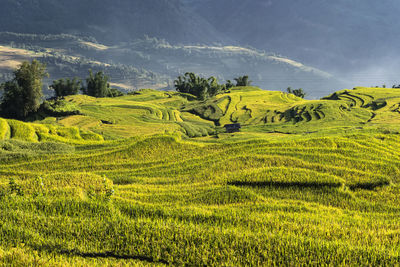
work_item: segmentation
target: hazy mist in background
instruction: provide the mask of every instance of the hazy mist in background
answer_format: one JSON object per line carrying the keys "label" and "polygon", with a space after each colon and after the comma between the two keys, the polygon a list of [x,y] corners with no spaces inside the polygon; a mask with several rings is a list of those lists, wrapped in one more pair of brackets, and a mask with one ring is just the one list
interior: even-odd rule
{"label": "hazy mist in background", "polygon": [[219,31],[223,32],[243,45],[250,45],[257,48],[276,52],[332,73],[348,83],[370,86],[385,83],[399,83],[399,60],[400,22],[399,18],[400,10],[400,1],[394,0],[384,0],[380,1],[368,0],[185,0],[186,4],[205,18]]}

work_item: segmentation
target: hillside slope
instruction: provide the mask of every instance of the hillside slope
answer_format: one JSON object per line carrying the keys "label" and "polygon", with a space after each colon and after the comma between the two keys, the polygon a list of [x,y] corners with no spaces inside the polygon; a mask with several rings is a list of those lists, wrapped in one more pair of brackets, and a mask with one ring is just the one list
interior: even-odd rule
{"label": "hillside slope", "polygon": [[57,0],[40,0],[36,1],[22,0],[2,0],[0,12],[0,31],[5,31],[23,33],[31,33],[54,34],[67,33],[94,37],[101,41],[115,44],[124,41],[142,38],[146,35],[166,39],[175,43],[208,43],[219,42],[223,40],[220,34],[206,21],[184,7],[179,0],[151,0],[147,1],[133,0],[73,0],[69,1]]}
{"label": "hillside slope", "polygon": [[[221,32],[225,33],[236,40],[242,45],[250,45],[257,48],[280,53],[314,66],[336,73],[342,77],[352,78],[351,82],[384,82],[389,80],[388,71],[392,75],[396,74],[390,70],[395,67],[398,56],[396,44],[400,38],[398,14],[400,13],[400,6],[397,0],[390,0],[379,2],[372,0],[337,0],[333,1],[319,0],[305,0],[301,1],[285,0],[221,0],[217,1],[209,0],[185,0],[187,6],[192,8],[204,17]],[[349,72],[354,76],[358,71],[365,72],[370,71],[369,75],[348,77]],[[386,69],[384,73],[378,73],[384,77],[378,77],[375,70]],[[390,80],[395,79],[391,75]]]}
{"label": "hillside slope", "polygon": [[172,89],[174,78],[186,72],[193,72],[207,76],[216,76],[221,80],[231,79],[246,74],[250,76],[254,84],[269,90],[284,90],[289,86],[298,88],[303,87],[311,97],[322,97],[331,92],[331,88],[344,88],[343,84],[330,74],[323,71],[275,54],[252,49],[235,46],[174,45],[156,38],[144,38],[120,45],[108,46],[89,38],[70,35],[44,35],[5,33],[0,33],[0,58],[3,62],[0,66],[0,70],[7,79],[6,73],[11,73],[10,67],[16,66],[18,62],[24,59],[36,58],[47,64],[51,76],[48,81],[66,77],[76,77],[84,78],[89,68],[95,71],[103,70],[110,77],[113,85],[128,91],[141,88],[167,88]]}
{"label": "hillside slope", "polygon": [[19,121],[0,118],[0,141],[16,140],[29,142],[33,143],[46,142],[79,143],[102,141],[104,140],[102,136],[86,130],[75,127],[62,127],[49,124],[43,124],[27,123]]}
{"label": "hillside slope", "polygon": [[232,135],[236,138],[244,137],[249,138],[270,136],[274,134],[318,135],[348,132],[400,132],[399,122],[400,90],[388,88],[365,88],[361,87],[350,90],[339,91],[320,100],[305,100],[290,94],[274,91],[266,91],[256,87],[235,87],[228,93],[220,94],[215,98],[204,101],[193,100],[194,97],[170,91],[141,90],[125,96],[113,98],[96,98],[80,95],[66,97],[66,102],[78,109],[80,115],[66,116],[57,118],[45,117],[36,123],[53,124],[66,127],[76,127],[88,131],[92,131],[103,136],[107,139],[115,139],[167,133],[179,133],[187,137],[204,137],[213,140],[207,136],[229,138],[233,136],[224,132],[223,125],[234,123],[240,123],[243,127],[242,132]]}
{"label": "hillside slope", "polygon": [[399,175],[399,135],[381,134],[373,135],[326,136],[317,138],[285,139],[274,141],[267,139],[214,144],[210,145],[185,142],[172,135],[144,137],[94,145],[78,145],[74,151],[62,154],[50,150],[46,153],[10,153],[0,148],[0,263],[4,265],[61,265],[65,266],[114,265],[152,266],[157,265],[225,265],[229,266],[270,265],[341,265],[396,265],[400,262]]}
{"label": "hillside slope", "polygon": [[[400,162],[399,111],[400,89],[360,88],[339,91],[321,100],[306,100],[281,92],[265,91],[255,87],[240,87],[207,101],[196,101],[190,95],[152,90],[142,90],[126,96],[114,98],[96,98],[80,95],[67,97],[62,101],[78,109],[82,115],[47,118],[31,123],[0,119],[0,254],[0,265],[124,266],[185,265],[205,266],[302,265],[382,265],[395,266],[400,263]],[[244,125],[241,133],[225,133],[216,124],[239,122]]]}
{"label": "hillside slope", "polygon": [[[129,63],[123,61],[125,53],[107,54],[107,63],[128,65],[139,68],[143,66],[134,61],[152,58],[145,69],[149,71],[159,72],[157,54],[148,53],[143,47],[139,49],[130,43],[138,39],[153,38],[164,39],[172,45],[222,47],[229,45],[237,47],[254,47],[261,51],[269,51],[335,75],[336,79],[332,80],[321,79],[318,75],[294,75],[292,71],[286,72],[282,70],[276,72],[261,68],[258,72],[258,56],[250,61],[241,61],[225,59],[221,61],[214,58],[210,64],[198,58],[188,57],[188,61],[193,63],[192,69],[206,70],[210,66],[228,66],[237,64],[243,66],[240,70],[229,70],[229,76],[245,73],[247,67],[259,86],[270,89],[292,87],[304,87],[320,98],[333,88],[352,87],[357,84],[368,86],[400,84],[396,70],[400,68],[396,44],[399,40],[399,22],[400,4],[395,0],[388,0],[383,3],[371,0],[359,0],[349,1],[343,0],[331,1],[307,0],[303,1],[279,0],[221,0],[217,1],[201,0],[153,0],[147,1],[109,0],[61,1],[39,0],[35,1],[23,0],[3,0],[0,12],[0,31],[49,35],[54,34],[67,33],[97,41],[108,46],[121,45],[121,42],[128,43],[120,52],[128,49],[130,54],[136,53],[136,57],[128,57]],[[222,68],[217,68],[215,75],[226,76]],[[91,59],[89,51],[81,56]],[[141,83],[135,83],[133,87],[140,87]],[[163,62],[171,59],[162,57]],[[67,53],[67,51],[59,51],[60,54]],[[169,51],[171,56],[175,51]]]}

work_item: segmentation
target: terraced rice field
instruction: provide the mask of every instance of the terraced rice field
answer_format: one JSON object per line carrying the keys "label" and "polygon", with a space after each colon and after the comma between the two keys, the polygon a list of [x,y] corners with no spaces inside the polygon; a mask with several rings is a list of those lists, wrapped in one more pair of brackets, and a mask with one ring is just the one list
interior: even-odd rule
{"label": "terraced rice field", "polygon": [[41,124],[27,123],[15,120],[8,120],[0,118],[0,141],[13,139],[14,140],[18,140],[36,143],[48,141],[70,143],[78,143],[99,142],[104,141],[103,137],[93,132],[80,129],[76,127],[65,127],[48,124]]}
{"label": "terraced rice field", "polygon": [[368,109],[371,113],[371,117],[367,122],[372,124],[379,125],[388,125],[398,124],[400,121],[398,116],[396,116],[399,112],[400,94],[400,90],[396,89],[374,88],[360,88],[362,87],[351,90],[345,90],[337,92],[326,98],[344,100],[350,103],[352,107]]}
{"label": "terraced rice field", "polygon": [[346,129],[350,127],[357,129],[381,128],[399,130],[398,123],[400,119],[399,112],[400,90],[383,88],[356,88],[352,90],[345,90],[337,92],[320,100],[304,100],[287,93],[269,91],[265,91],[252,87],[243,89],[235,88],[228,94],[219,95],[218,99],[186,105],[183,111],[191,112],[207,120],[211,120],[217,125],[222,125],[233,123],[240,123],[245,126],[249,126],[250,131],[257,131],[257,126],[262,132],[305,133],[319,131],[335,131]]}
{"label": "terraced rice field", "polygon": [[[84,115],[79,115],[62,119],[57,123],[67,126],[77,126],[94,131],[108,138],[113,139],[124,137],[129,137],[179,131],[190,137],[195,137],[206,136],[216,131],[213,123],[202,119],[189,113],[181,112],[181,106],[188,101],[176,93],[151,90],[142,90],[133,95],[115,98],[96,99],[88,96],[73,96],[66,99],[77,106]],[[110,124],[101,123],[105,121]]]}
{"label": "terraced rice field", "polygon": [[[263,91],[253,88],[243,88],[204,102],[190,101],[176,93],[145,90],[134,95],[117,98],[96,99],[82,96],[76,96],[65,99],[80,109],[82,115],[53,118],[31,123],[0,119],[0,261],[0,265],[25,266],[149,266],[160,265],[220,266],[310,265],[375,266],[398,266],[400,262],[400,137],[397,131],[398,109],[400,96],[395,89],[369,88],[341,91],[322,100],[304,100],[284,93]],[[243,122],[243,132],[233,134],[223,133],[218,125],[231,122]]]}
{"label": "terraced rice field", "polygon": [[[77,107],[82,115],[69,116],[57,120],[55,124],[68,127],[76,127],[97,133],[108,139],[114,139],[156,134],[179,132],[189,137],[199,137],[212,136],[221,131],[220,128],[226,124],[241,123],[246,132],[256,132],[305,133],[324,131],[334,132],[352,129],[360,129],[367,130],[380,128],[392,131],[400,131],[400,108],[400,90],[381,88],[357,88],[353,90],[343,90],[321,100],[305,100],[286,93],[271,91],[265,91],[255,87],[233,88],[230,93],[222,94],[215,99],[204,101],[188,101],[187,96],[172,92],[166,92],[151,90],[141,90],[132,95],[115,98],[96,99],[88,96],[77,96],[67,97],[67,102]],[[54,120],[48,119],[37,123],[54,123]]]}
{"label": "terraced rice field", "polygon": [[25,143],[13,142],[16,151],[3,149],[1,153],[0,180],[1,187],[0,262],[19,264],[86,264],[109,265],[119,264],[146,265],[150,263],[188,265],[262,265],[273,264],[296,265],[306,264],[361,265],[391,265],[400,263],[400,206],[399,161],[400,136],[379,134],[275,141],[264,140],[229,143],[200,144],[181,140],[175,136],[158,136],[107,142],[102,144],[76,145],[67,150],[35,153],[34,148]]}

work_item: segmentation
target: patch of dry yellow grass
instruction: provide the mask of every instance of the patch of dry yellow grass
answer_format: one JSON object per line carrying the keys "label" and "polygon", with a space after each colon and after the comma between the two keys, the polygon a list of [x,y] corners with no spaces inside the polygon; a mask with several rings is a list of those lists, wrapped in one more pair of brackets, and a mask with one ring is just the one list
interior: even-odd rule
{"label": "patch of dry yellow grass", "polygon": [[6,46],[0,46],[0,69],[6,69],[13,70],[17,68],[24,61],[29,60],[37,55],[35,53],[24,49],[14,48]]}

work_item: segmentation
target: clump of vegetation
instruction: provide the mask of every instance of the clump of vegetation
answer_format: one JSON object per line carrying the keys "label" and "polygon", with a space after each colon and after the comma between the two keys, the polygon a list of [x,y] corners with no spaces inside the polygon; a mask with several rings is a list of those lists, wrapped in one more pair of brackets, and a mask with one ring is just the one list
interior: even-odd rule
{"label": "clump of vegetation", "polygon": [[[190,94],[196,96],[200,100],[205,100],[214,97],[219,94],[228,92],[232,88],[235,86],[230,79],[224,84],[219,84],[218,79],[213,76],[207,79],[199,76],[193,73],[185,73],[185,76],[180,76],[174,81],[175,87],[178,92]],[[250,81],[247,75],[233,79],[236,81],[236,85],[241,87],[250,86],[252,81]]]}
{"label": "clump of vegetation", "polygon": [[293,89],[290,87],[288,87],[287,90],[288,93],[291,94],[292,94],[298,97],[303,98],[307,95],[306,94],[303,90],[302,88],[297,89]]}
{"label": "clump of vegetation", "polygon": [[58,97],[62,97],[70,95],[75,95],[79,93],[79,92],[82,88],[82,81],[81,81],[76,78],[72,79],[61,79],[54,81],[50,88],[54,90],[55,92],[55,96]]}
{"label": "clump of vegetation", "polygon": [[104,74],[104,73],[100,71],[95,74],[93,74],[92,70],[89,70],[89,76],[86,80],[86,86],[82,90],[84,94],[95,97],[106,97],[110,94],[110,90],[109,77]]}
{"label": "clump of vegetation", "polygon": [[111,97],[119,97],[124,95],[124,93],[119,90],[115,88],[111,88],[108,95],[106,96]]}
{"label": "clump of vegetation", "polygon": [[42,79],[48,75],[46,71],[46,67],[47,66],[34,59],[31,63],[27,62],[23,62],[21,66],[14,72],[14,80],[4,83],[0,86],[4,93],[0,105],[0,111],[2,116],[10,118],[22,119],[26,118],[29,114],[37,112],[41,103],[41,99],[43,95],[42,90]]}
{"label": "clump of vegetation", "polygon": [[232,85],[230,81],[226,84],[219,84],[218,79],[213,76],[207,79],[199,76],[193,73],[185,73],[185,76],[180,76],[174,81],[175,87],[178,92],[190,94],[196,96],[199,100],[204,100],[210,97],[213,97],[228,90]]}
{"label": "clump of vegetation", "polygon": [[104,201],[108,202],[111,201],[111,197],[113,196],[115,192],[112,182],[111,182],[104,176],[103,176],[101,184],[101,186],[97,186],[97,188],[93,186],[90,186],[88,192],[88,197],[91,199],[99,201]]}
{"label": "clump of vegetation", "polygon": [[40,112],[41,112],[48,116],[58,117],[65,116],[76,115],[80,115],[81,113],[75,104],[67,101],[64,99],[53,99],[51,100],[47,100],[43,102],[40,108]]}
{"label": "clump of vegetation", "polygon": [[14,178],[10,178],[9,183],[9,188],[10,194],[14,194],[18,196],[24,196],[24,193],[21,186],[18,184],[16,182]]}
{"label": "clump of vegetation", "polygon": [[[43,92],[42,91],[42,81],[44,77],[48,76],[45,65],[34,59],[31,63],[25,61],[14,73],[14,79],[10,81],[0,84],[0,90],[4,91],[0,103],[0,115],[7,118],[11,118],[23,120],[29,118],[37,117],[39,112],[52,116],[60,116],[77,115],[81,113],[77,110],[71,110],[71,107],[66,110],[59,106],[69,106],[61,100],[46,101],[42,103]],[[85,94],[96,97],[117,97],[125,95],[122,92],[114,88],[110,88],[110,84],[108,83],[109,77],[100,71],[95,74],[90,69],[89,76],[86,80],[86,87],[82,87],[82,82],[76,78],[72,79],[60,79],[54,81],[50,88],[54,90],[57,98],[78,94],[80,89]]]}
{"label": "clump of vegetation", "polygon": [[252,81],[249,80],[249,76],[245,75],[246,76],[241,76],[237,78],[233,79],[236,81],[236,86],[250,86],[252,82]]}
{"label": "clump of vegetation", "polygon": [[109,80],[110,78],[101,71],[98,72],[94,74],[92,70],[89,70],[89,76],[86,80],[86,87],[82,87],[82,92],[87,95],[99,98],[102,97],[114,97],[123,96],[124,94],[120,91],[114,88],[110,88]]}

